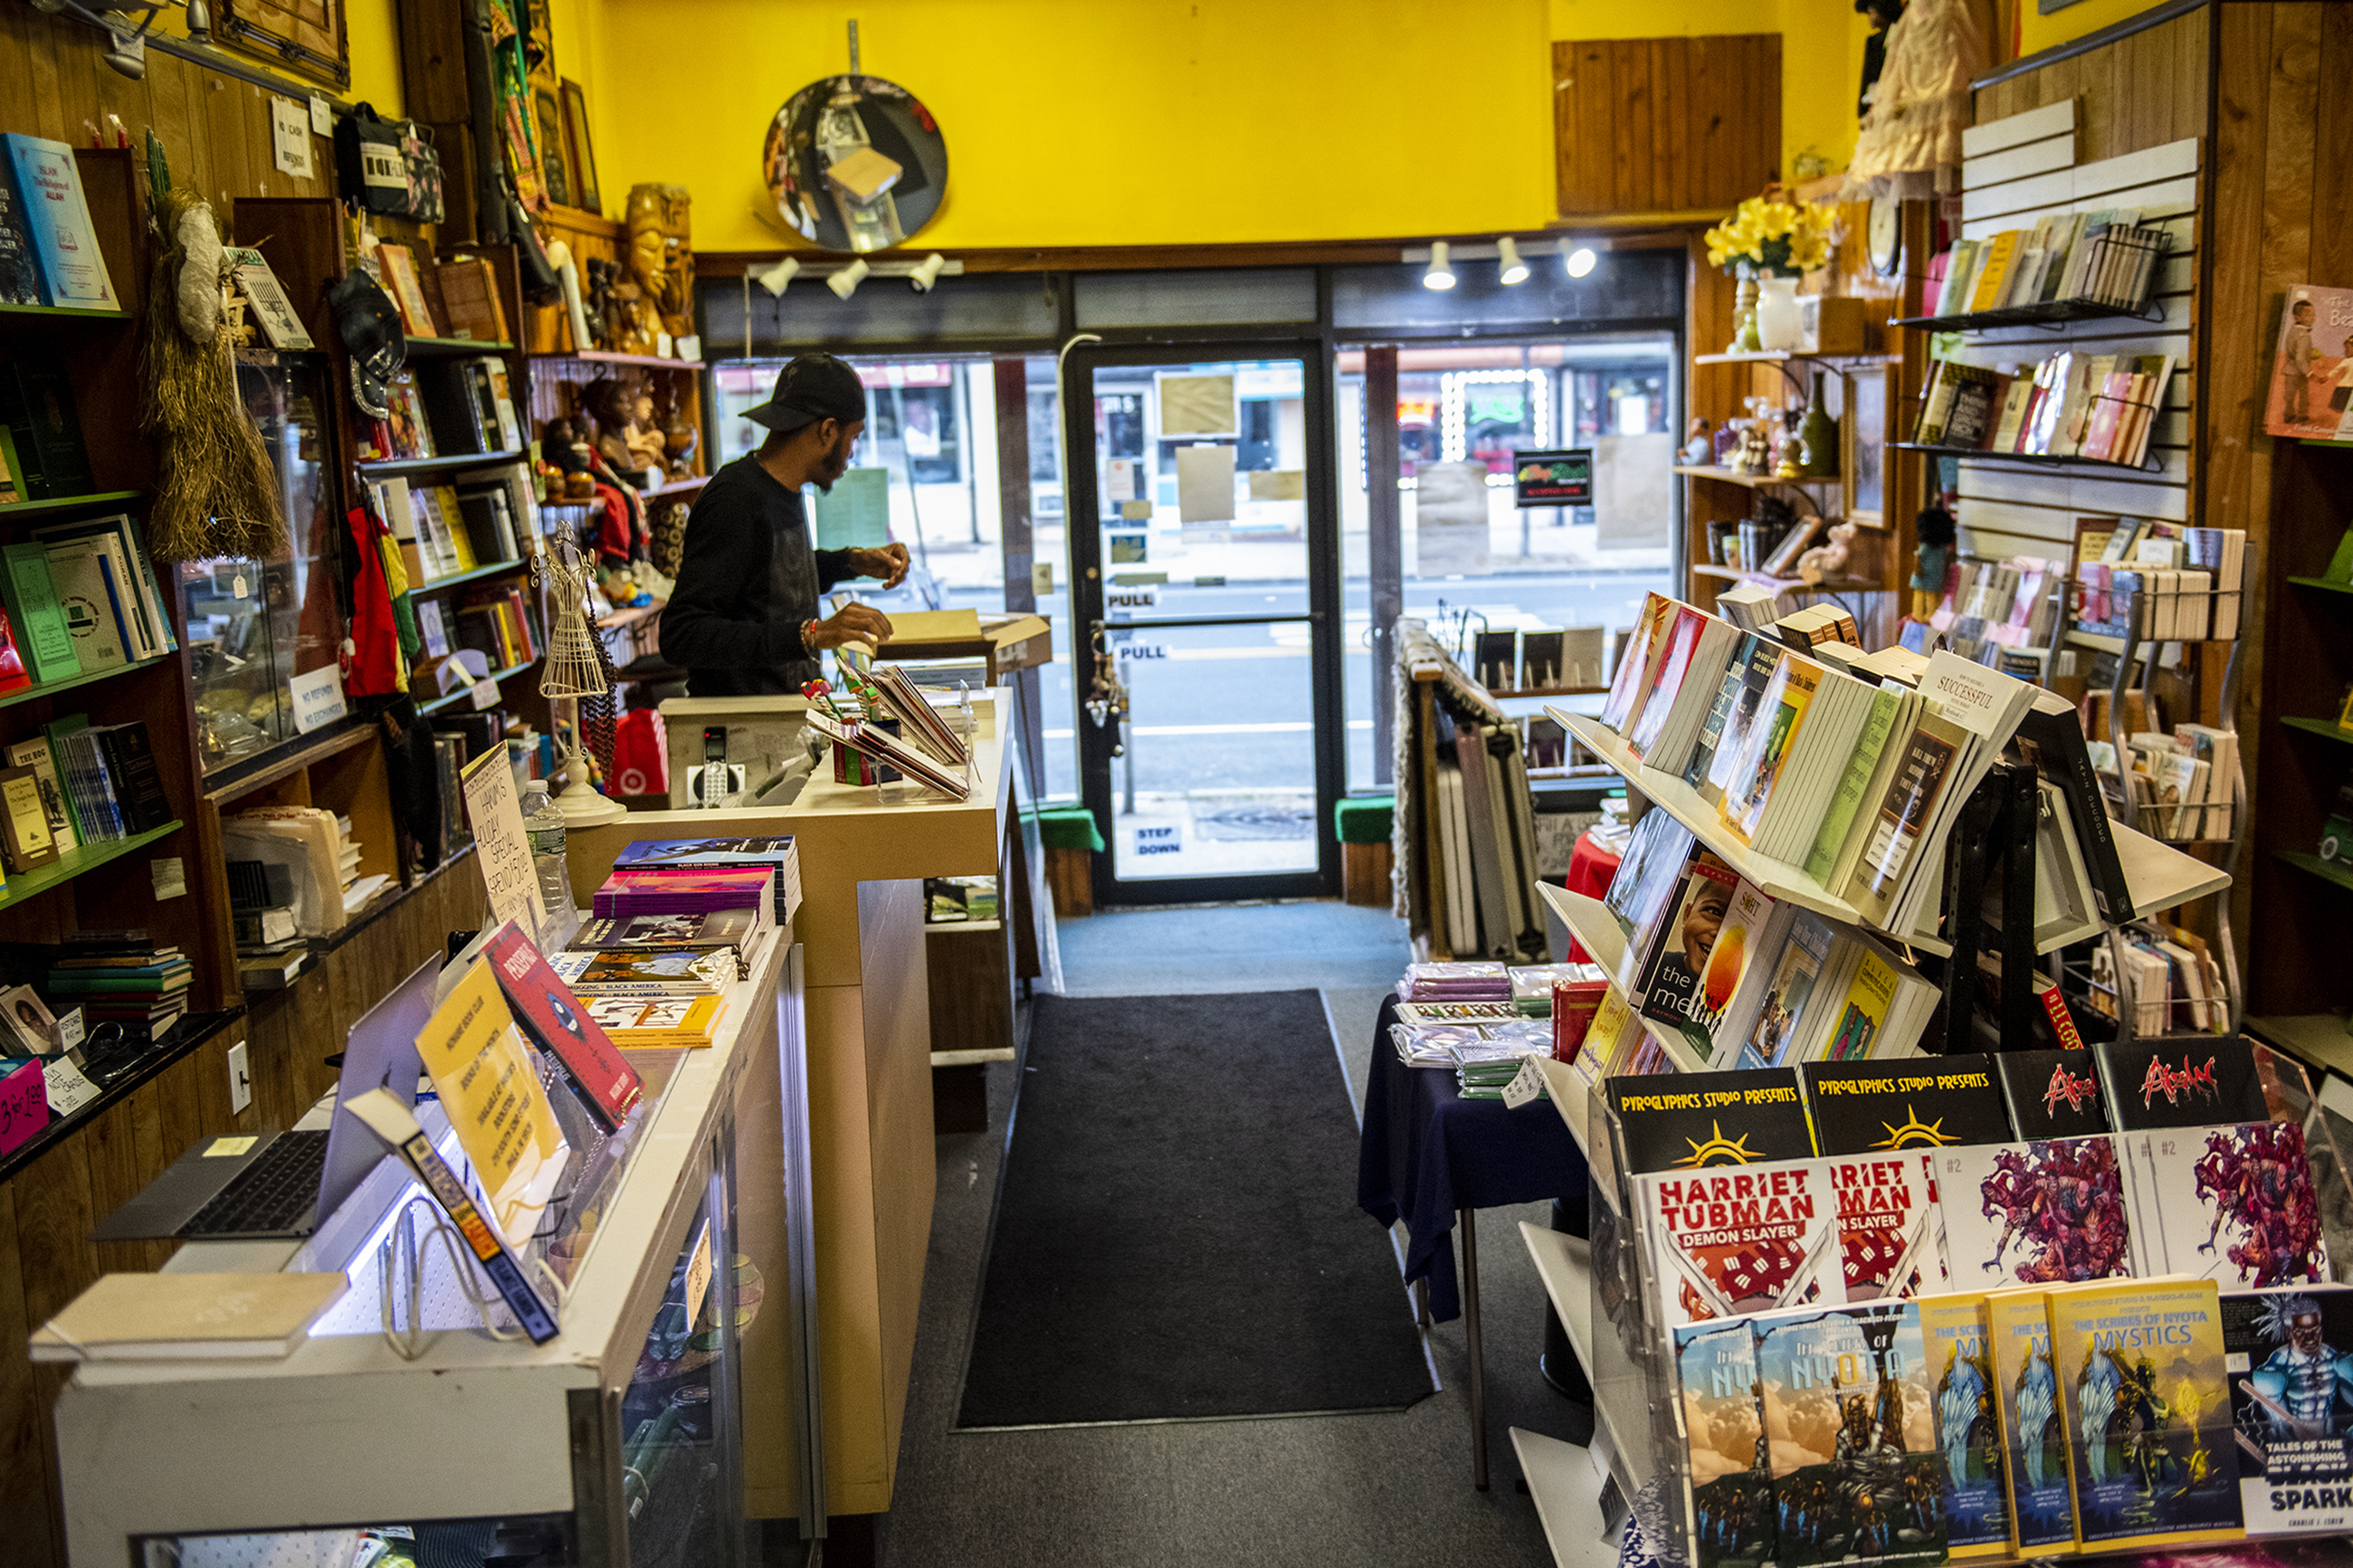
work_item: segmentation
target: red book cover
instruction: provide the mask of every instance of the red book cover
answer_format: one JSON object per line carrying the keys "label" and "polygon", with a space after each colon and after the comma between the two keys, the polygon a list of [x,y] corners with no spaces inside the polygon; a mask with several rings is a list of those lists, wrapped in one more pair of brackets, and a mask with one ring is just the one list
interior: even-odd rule
{"label": "red book cover", "polygon": [[11,624],[4,608],[0,610],[0,693],[29,687],[32,683],[17,647]]}
{"label": "red book cover", "polygon": [[485,950],[493,963],[495,975],[520,1024],[543,1048],[554,1053],[584,1092],[584,1096],[607,1131],[617,1130],[643,1092],[641,1079],[586,1007],[554,972],[517,922],[510,921],[494,936]]}

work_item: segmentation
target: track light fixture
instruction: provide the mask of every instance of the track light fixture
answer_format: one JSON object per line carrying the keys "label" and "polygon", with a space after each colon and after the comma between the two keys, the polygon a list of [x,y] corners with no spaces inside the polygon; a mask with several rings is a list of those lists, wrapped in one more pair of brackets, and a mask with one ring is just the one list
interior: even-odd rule
{"label": "track light fixture", "polygon": [[1515,239],[1510,237],[1504,237],[1499,240],[1500,268],[1499,280],[1503,285],[1511,286],[1524,282],[1530,277],[1530,268],[1521,256]]}
{"label": "track light fixture", "polygon": [[1597,262],[1597,255],[1591,247],[1580,245],[1568,253],[1566,262],[1566,270],[1569,277],[1578,279],[1584,278],[1592,272]]}
{"label": "track light fixture", "polygon": [[756,281],[773,297],[780,297],[792,279],[801,270],[802,264],[797,258],[786,257],[771,267],[754,275]]}
{"label": "track light fixture", "polygon": [[849,266],[835,272],[827,279],[827,286],[839,300],[848,300],[871,271],[869,263],[861,257],[852,261]]}
{"label": "track light fixture", "polygon": [[933,288],[945,265],[945,258],[941,253],[933,253],[910,271],[909,279],[918,292],[928,292]]}
{"label": "track light fixture", "polygon": [[1451,245],[1443,240],[1433,242],[1430,259],[1422,280],[1425,287],[1436,290],[1449,289],[1455,286],[1456,279],[1450,266]]}

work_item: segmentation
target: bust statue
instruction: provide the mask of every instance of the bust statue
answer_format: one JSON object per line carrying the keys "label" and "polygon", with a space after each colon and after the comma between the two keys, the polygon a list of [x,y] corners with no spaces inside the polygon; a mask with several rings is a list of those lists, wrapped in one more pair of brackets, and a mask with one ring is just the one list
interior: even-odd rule
{"label": "bust statue", "polygon": [[628,274],[664,330],[674,339],[693,334],[692,297],[694,265],[690,241],[691,197],[682,185],[648,183],[632,186],[626,208]]}

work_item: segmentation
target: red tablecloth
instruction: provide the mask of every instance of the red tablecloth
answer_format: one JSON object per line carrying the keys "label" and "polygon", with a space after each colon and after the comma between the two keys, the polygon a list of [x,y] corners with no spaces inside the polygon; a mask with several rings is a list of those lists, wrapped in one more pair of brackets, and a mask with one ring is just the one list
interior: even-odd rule
{"label": "red tablecloth", "polygon": [[[1605,895],[1620,862],[1620,856],[1598,843],[1589,828],[1576,843],[1569,869],[1564,882],[1567,889],[1598,899]],[[1572,936],[1566,957],[1567,963],[1589,963],[1596,962]]]}

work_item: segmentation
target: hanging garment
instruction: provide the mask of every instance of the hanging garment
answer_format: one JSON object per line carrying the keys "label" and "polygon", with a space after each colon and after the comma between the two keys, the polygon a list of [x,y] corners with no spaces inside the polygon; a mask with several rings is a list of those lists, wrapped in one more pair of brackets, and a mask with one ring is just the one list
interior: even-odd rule
{"label": "hanging garment", "polygon": [[1885,195],[1919,198],[1956,186],[1962,160],[1961,132],[1974,121],[1971,79],[1988,70],[1989,23],[1980,0],[1915,0],[1887,33],[1885,66],[1874,88],[1841,196],[1851,203]]}

